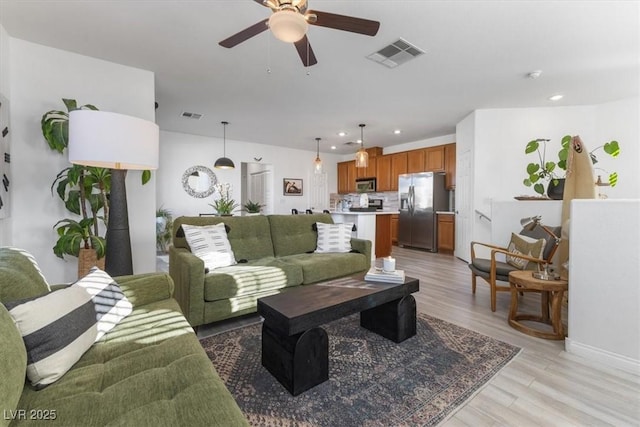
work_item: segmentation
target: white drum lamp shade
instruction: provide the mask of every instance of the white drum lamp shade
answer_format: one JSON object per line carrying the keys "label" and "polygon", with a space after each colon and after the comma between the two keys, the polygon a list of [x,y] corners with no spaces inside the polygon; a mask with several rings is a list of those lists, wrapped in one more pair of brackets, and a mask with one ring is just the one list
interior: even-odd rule
{"label": "white drum lamp shade", "polygon": [[159,128],[155,123],[138,118],[117,113],[91,110],[76,110],[69,113],[69,141],[68,150],[70,162],[76,164],[116,169],[137,170],[157,169],[159,156]]}
{"label": "white drum lamp shade", "polygon": [[113,276],[133,275],[132,257],[128,217],[125,180],[127,170],[138,170],[157,169],[159,154],[159,128],[155,123],[134,117],[115,113],[91,110],[76,110],[69,113],[69,140],[68,149],[70,162],[80,165],[107,168],[111,169],[111,187],[109,197],[109,216],[106,234],[105,270]]}

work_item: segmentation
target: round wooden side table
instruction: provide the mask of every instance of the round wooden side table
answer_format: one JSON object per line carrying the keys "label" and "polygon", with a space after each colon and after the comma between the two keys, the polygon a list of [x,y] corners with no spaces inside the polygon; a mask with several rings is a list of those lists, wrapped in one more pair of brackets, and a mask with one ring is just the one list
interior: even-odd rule
{"label": "round wooden side table", "polygon": [[[565,280],[545,280],[534,278],[531,271],[525,270],[523,271],[514,271],[509,273],[509,278],[511,297],[511,303],[509,315],[509,324],[514,328],[526,334],[540,338],[555,340],[563,340],[565,337],[565,328],[562,323],[561,317],[562,303],[564,294],[568,289],[568,282]],[[541,315],[525,314],[518,314],[518,293],[537,292],[541,293]],[[548,324],[552,326],[553,332],[549,332],[533,328],[525,325],[519,322],[523,320],[538,322]],[[551,314],[549,311],[549,303],[551,303]]]}

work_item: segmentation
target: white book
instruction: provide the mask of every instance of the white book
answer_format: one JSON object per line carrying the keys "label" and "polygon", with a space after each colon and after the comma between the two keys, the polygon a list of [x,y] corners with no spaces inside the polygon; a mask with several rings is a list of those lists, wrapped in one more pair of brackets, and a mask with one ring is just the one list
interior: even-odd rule
{"label": "white book", "polygon": [[386,272],[381,269],[376,267],[372,267],[367,273],[364,277],[365,281],[374,281],[390,283],[403,283],[405,279],[405,275],[404,270],[396,270],[392,272]]}

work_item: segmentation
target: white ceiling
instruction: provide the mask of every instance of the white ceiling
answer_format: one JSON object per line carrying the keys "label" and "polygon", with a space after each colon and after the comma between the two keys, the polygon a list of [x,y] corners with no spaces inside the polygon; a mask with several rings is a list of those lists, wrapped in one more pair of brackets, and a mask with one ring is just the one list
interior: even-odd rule
{"label": "white ceiling", "polygon": [[[158,125],[164,130],[216,137],[222,137],[222,120],[230,121],[226,138],[315,150],[315,137],[322,137],[321,151],[329,151],[329,145],[338,145],[338,154],[356,151],[343,143],[359,138],[358,123],[365,123],[365,146],[386,146],[454,133],[456,123],[475,109],[595,104],[639,95],[640,10],[639,1],[401,1],[397,0],[351,1],[309,0],[309,8],[381,21],[380,30],[375,38],[319,27],[311,27],[308,34],[319,64],[304,69],[294,47],[277,40],[267,31],[229,50],[218,45],[219,41],[269,16],[270,10],[251,0],[213,1],[135,0],[0,0],[0,21],[10,36],[155,72]],[[426,54],[392,70],[364,58],[401,37],[425,50]],[[182,111],[201,113],[205,116],[199,121],[180,118]],[[540,79],[527,79],[528,72],[542,70]],[[552,104],[547,97],[558,93],[565,97]],[[350,133],[347,137],[336,136],[341,129]],[[391,134],[395,128],[403,129],[400,135]]]}

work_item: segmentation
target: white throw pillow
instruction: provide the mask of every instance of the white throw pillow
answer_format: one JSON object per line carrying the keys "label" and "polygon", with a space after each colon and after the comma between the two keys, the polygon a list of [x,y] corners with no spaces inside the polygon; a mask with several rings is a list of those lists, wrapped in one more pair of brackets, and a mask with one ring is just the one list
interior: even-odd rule
{"label": "white throw pillow", "polygon": [[82,287],[73,285],[66,288],[52,292],[40,297],[14,301],[5,304],[23,338],[27,352],[27,377],[38,390],[60,379],[95,342],[98,332],[95,310],[91,295]]}
{"label": "white throw pillow", "polygon": [[329,224],[318,222],[316,224],[318,236],[317,237],[317,247],[315,251],[317,253],[344,253],[352,251],[351,240],[353,225],[353,223]]}
{"label": "white throw pillow", "polygon": [[228,239],[224,223],[220,223],[215,225],[199,226],[182,224],[185,236],[192,253],[204,261],[205,267],[211,270],[216,268],[228,266],[236,264],[235,256]]}
{"label": "white throw pillow", "polygon": [[98,332],[97,341],[107,332],[112,329],[124,318],[130,314],[133,310],[132,304],[126,297],[116,282],[110,275],[94,266],[87,275],[79,280],[74,284],[83,288],[90,294],[95,307]]}

